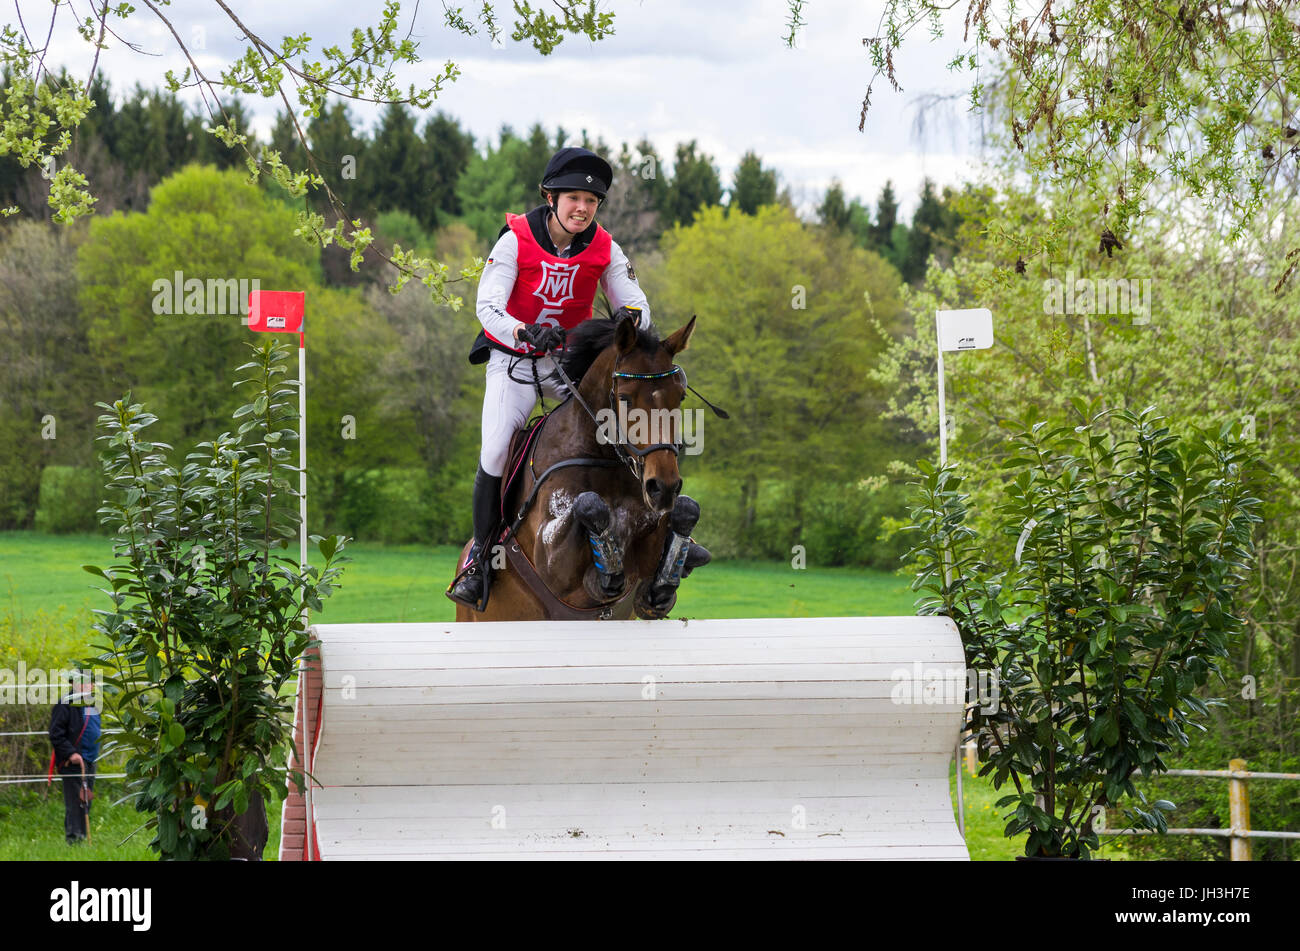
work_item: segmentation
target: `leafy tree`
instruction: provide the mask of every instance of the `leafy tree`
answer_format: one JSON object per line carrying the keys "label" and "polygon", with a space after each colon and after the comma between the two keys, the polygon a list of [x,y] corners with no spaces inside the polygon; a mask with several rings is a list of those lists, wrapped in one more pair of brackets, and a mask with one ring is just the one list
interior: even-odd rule
{"label": "leafy tree", "polygon": [[722,191],[719,176],[710,156],[698,152],[695,140],[677,146],[672,179],[669,185],[667,199],[668,219],[677,224],[688,225],[692,223],[699,208],[721,204]]}
{"label": "leafy tree", "polygon": [[[460,398],[462,390],[483,376],[465,360],[466,351],[479,326],[473,314],[433,304],[427,297],[409,290],[394,296],[375,286],[366,290],[366,302],[386,325],[398,343],[378,358],[389,411],[415,432],[408,443],[418,449],[420,461],[431,478],[448,462],[454,449],[458,432],[471,431],[477,440],[481,405],[468,407]],[[440,253],[452,261],[468,258],[476,252],[477,236],[460,224],[439,235]]]}
{"label": "leafy tree", "polygon": [[542,200],[538,187],[550,157],[563,145],[563,130],[558,130],[553,144],[548,138],[544,129],[540,123],[535,123],[529,131],[524,150],[516,154],[515,179],[519,185],[521,193],[526,196],[521,202],[521,208],[532,208]]}
{"label": "leafy tree", "polygon": [[749,151],[743,155],[734,176],[734,183],[730,193],[730,201],[729,208],[734,208],[746,214],[755,214],[760,205],[776,203],[777,199],[778,184],[776,171],[772,169],[765,169],[756,153]]}
{"label": "leafy tree", "polygon": [[[365,290],[322,288],[309,292],[310,322],[308,373],[308,444],[313,453],[309,471],[309,494],[317,500],[320,531],[340,531],[354,538],[369,529],[369,514],[356,504],[357,496],[374,498],[373,481],[383,467],[419,465],[421,458],[415,418],[407,409],[408,396],[390,379],[387,369],[401,357],[404,340],[368,302],[376,298]],[[423,297],[412,287],[399,295]],[[464,364],[464,348],[457,354]]]}
{"label": "leafy tree", "polygon": [[[1002,481],[996,473],[1006,454],[1006,435],[999,423],[1034,405],[1050,425],[1083,423],[1073,400],[1136,412],[1151,404],[1183,427],[1217,428],[1236,423],[1254,434],[1269,474],[1256,493],[1263,502],[1255,538],[1259,564],[1247,579],[1245,633],[1230,645],[1224,682],[1211,684],[1201,698],[1224,697],[1227,706],[1211,708],[1212,734],[1166,760],[1170,765],[1222,769],[1230,757],[1244,757],[1253,768],[1293,772],[1300,766],[1300,750],[1294,725],[1300,706],[1300,646],[1300,579],[1291,562],[1300,542],[1300,404],[1291,379],[1300,360],[1300,339],[1293,319],[1295,288],[1276,294],[1261,278],[1261,266],[1300,240],[1294,209],[1281,209],[1270,226],[1251,226],[1252,255],[1244,256],[1213,228],[1200,229],[1198,242],[1174,243],[1178,208],[1147,221],[1122,260],[1099,254],[1089,228],[1079,226],[1050,268],[1031,261],[1013,281],[994,280],[1004,253],[991,233],[1003,228],[1032,227],[1065,196],[1029,196],[1006,185],[1005,200],[994,199],[994,189],[971,189],[961,196],[963,248],[950,269],[931,268],[922,289],[906,296],[916,333],[891,342],[873,376],[890,394],[888,417],[932,446],[938,428],[934,390],[934,310],[985,305],[993,311],[997,344],[991,350],[948,355],[949,411],[956,419],[948,454],[959,463],[975,501],[970,510],[988,543],[1006,556],[1017,540],[983,532]],[[1163,779],[1157,790],[1181,803],[1175,824],[1199,828],[1220,823],[1222,788],[1187,789]],[[1261,798],[1257,825],[1292,829],[1300,819],[1294,800]],[[1215,857],[1225,844],[1145,840],[1130,847],[1186,857]],[[1283,857],[1287,844],[1255,842],[1256,856]]]}
{"label": "leafy tree", "polygon": [[847,227],[848,233],[852,235],[856,246],[869,250],[874,250],[880,253],[880,249],[875,247],[873,238],[874,226],[869,208],[864,205],[861,200],[855,197],[849,205],[847,211],[848,222]]}
{"label": "leafy tree", "polygon": [[[242,157],[226,147],[207,131],[208,121],[200,114],[196,113],[187,123],[187,138],[193,147],[192,158],[202,164],[208,164],[221,168],[243,168]],[[240,99],[233,97],[224,105],[227,115],[234,126],[247,131],[251,126],[251,117]],[[171,159],[161,173],[169,174],[186,162],[179,156],[167,156]],[[296,133],[293,133],[294,145],[298,145]],[[254,141],[250,132],[250,144]],[[157,99],[156,93],[152,99]]]}
{"label": "leafy tree", "polygon": [[[1044,232],[997,234],[1006,261],[1046,255],[1083,224],[1097,243],[1116,248],[1173,187],[1181,200],[1223,209],[1223,230],[1233,242],[1242,238],[1271,193],[1291,175],[1300,146],[1295,104],[1300,95],[1300,37],[1293,3],[1173,3],[1163,0],[1077,0],[1025,10],[1014,4],[972,4],[959,51],[949,67],[981,68],[971,86],[971,107],[988,109],[1007,144],[1024,155],[1029,172],[1059,193],[1077,198],[1052,216]],[[875,70],[862,104],[858,130],[864,129],[875,83],[882,77],[898,92],[897,53],[908,34],[924,24],[933,39],[946,38],[941,14],[951,6],[939,0],[886,0],[879,25],[866,42]],[[1278,284],[1285,283],[1300,265],[1300,245],[1294,245],[1273,262]],[[802,24],[802,0],[792,0],[786,41],[792,45]],[[1085,224],[1073,212],[1083,196],[1093,215]]]}
{"label": "leafy tree", "polygon": [[67,263],[74,256],[85,229],[55,230],[44,224],[22,220],[0,236],[0,332],[6,344],[0,351],[0,529],[31,528],[43,469],[53,463],[85,465],[92,460],[87,438],[93,426],[92,395],[105,378],[88,351],[84,330],[78,325],[76,281],[69,278]]}
{"label": "leafy tree", "polygon": [[[278,98],[287,105],[292,92],[305,119],[319,116],[332,97],[427,108],[446,84],[460,76],[459,68],[450,60],[426,85],[399,88],[395,79],[403,64],[419,65],[418,43],[399,34],[400,2],[387,0],[377,25],[352,29],[350,50],[336,44],[315,50],[309,35],[285,36],[277,45],[264,40],[222,2],[218,5],[247,46],[246,53],[210,75],[199,65],[180,32],[155,3],[147,6],[190,63],[181,75],[165,74],[169,93],[192,87],[200,90],[216,135],[227,147],[241,149],[253,175],[267,174],[295,198],[316,187],[322,190],[334,215],[332,224],[320,213],[304,209],[295,222],[294,233],[323,247],[333,243],[351,250],[350,265],[356,271],[372,241],[371,231],[350,214],[324,177],[304,139],[307,168],[291,169],[274,150],[259,154],[245,129],[239,129],[223,98],[240,92]],[[31,42],[24,27],[5,25],[0,50],[0,72],[9,78],[0,114],[0,157],[13,155],[22,167],[46,166],[51,158],[67,153],[72,132],[95,105],[85,91],[93,83],[106,34],[130,44],[131,29],[121,23],[109,26],[110,19],[128,21],[137,11],[131,4],[102,4],[77,26],[88,47],[87,82],[52,75],[44,66],[60,4],[56,4],[44,47]],[[569,35],[584,35],[595,42],[612,33],[613,15],[580,0],[557,0],[558,15],[516,3],[513,40],[530,43],[542,56],[550,53]],[[95,201],[83,172],[66,164],[52,177],[48,203],[60,222],[91,213]],[[397,288],[416,276],[439,298],[459,307],[463,301],[448,289],[448,271],[433,260],[396,252],[386,259],[398,269]],[[485,0],[477,14],[467,19],[459,8],[446,10],[445,25],[463,35],[483,33],[496,42],[504,31],[492,0]],[[179,117],[169,116],[163,124],[170,133]],[[458,280],[472,276],[477,265],[463,270]],[[17,213],[12,206],[0,212]]]}
{"label": "leafy tree", "polygon": [[817,458],[819,474],[828,481],[855,481],[871,471],[889,432],[878,420],[882,397],[860,371],[882,345],[881,329],[868,320],[873,312],[886,329],[898,318],[897,276],[877,255],[850,247],[848,239],[805,229],[789,209],[769,204],[753,215],[726,215],[721,206],[703,208],[690,227],[678,226],[664,236],[664,266],[645,280],[661,326],[673,326],[697,312],[701,318],[691,349],[681,356],[695,386],[728,395],[726,402],[745,408],[726,421],[708,417],[703,434],[702,466],[720,466],[726,477],[726,518],[735,518],[736,548],[749,552],[785,551],[802,537],[807,492],[791,498],[792,516],[777,539],[762,538],[760,502],[767,486],[797,482],[807,488],[807,459]]}
{"label": "leafy tree", "polygon": [[164,859],[259,860],[265,844],[265,801],[284,799],[290,778],[302,786],[301,770],[280,774],[294,740],[285,687],[297,675],[299,657],[312,641],[305,617],[336,589],[346,539],[313,537],[322,560],[309,567],[283,551],[298,533],[297,481],[284,477],[293,466],[297,405],[292,384],[285,386],[292,346],[265,338],[254,345],[255,359],[237,368],[247,375],[236,383],[252,401],[239,406],[221,432],[181,459],[147,429],[159,419],[127,397],[98,405],[107,411],[98,419],[103,467],[111,491],[100,510],[114,530],[114,563],[107,570],[90,564],[83,568],[105,582],[115,610],[96,611],[97,657],[87,659],[87,667],[112,666],[109,683],[118,735],[111,743],[131,752],[125,766],[130,800],[156,834],[149,845]]}
{"label": "leafy tree", "polygon": [[[263,288],[305,288],[316,281],[312,250],[291,235],[294,213],[249,184],[241,173],[191,165],[153,188],[148,212],[94,219],[77,256],[78,298],[91,353],[116,385],[124,385],[162,411],[164,441],[177,445],[205,435],[234,409],[224,370],[239,361],[248,332],[239,319],[247,304],[237,294],[237,281],[259,279]],[[214,286],[211,312],[206,283],[196,301],[200,313],[173,313],[177,271],[184,281],[236,281],[232,300],[228,285]]]}
{"label": "leafy tree", "polygon": [[[498,148],[488,147],[486,154],[474,154],[455,187],[465,223],[475,232],[486,251],[495,243],[506,212],[521,213],[534,206],[538,200],[535,183],[531,188],[523,183],[521,171],[529,161],[529,147],[508,129],[503,129]],[[539,181],[544,166],[535,173]]]}
{"label": "leafy tree", "polygon": [[[276,121],[272,129],[269,143],[269,147],[279,152],[282,160],[291,165],[300,164],[305,160],[305,153],[300,142],[294,118],[291,114],[285,111],[277,112]],[[288,194],[280,190],[284,194]]]}

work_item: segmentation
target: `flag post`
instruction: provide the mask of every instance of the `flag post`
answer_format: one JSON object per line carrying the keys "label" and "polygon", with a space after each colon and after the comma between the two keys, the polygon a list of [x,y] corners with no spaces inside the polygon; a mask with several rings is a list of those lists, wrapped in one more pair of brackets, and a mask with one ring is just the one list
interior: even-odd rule
{"label": "flag post", "polygon": [[[993,343],[991,310],[985,308],[957,310],[936,310],[937,365],[940,453],[940,468],[947,464],[947,451],[946,446],[948,435],[943,352],[947,350],[956,351],[990,348]],[[964,798],[961,763],[961,749],[964,729],[959,734],[953,760],[956,765],[957,817],[960,835],[965,838],[964,817]],[[944,569],[944,587],[951,585],[951,566],[945,550],[942,554]]]}
{"label": "flag post", "polygon": [[[300,494],[300,554],[301,570],[305,573],[308,564],[307,509],[307,428],[305,423],[306,413],[306,374],[305,333],[300,331],[298,352],[299,358],[299,398]],[[308,610],[304,599],[303,614],[304,626],[307,619]]]}
{"label": "flag post", "polygon": [[[249,293],[248,325],[251,330],[261,332],[297,333],[299,337],[298,358],[299,458],[300,572],[305,576],[308,566],[306,444],[306,369],[304,320],[305,306],[305,292],[291,292],[254,290]],[[312,788],[306,774],[311,767],[312,736],[306,654],[299,657],[297,694],[302,703],[302,748],[295,751],[298,763],[304,772],[304,840],[306,861],[314,859]],[[308,610],[304,591],[301,619],[305,631],[308,625]]]}

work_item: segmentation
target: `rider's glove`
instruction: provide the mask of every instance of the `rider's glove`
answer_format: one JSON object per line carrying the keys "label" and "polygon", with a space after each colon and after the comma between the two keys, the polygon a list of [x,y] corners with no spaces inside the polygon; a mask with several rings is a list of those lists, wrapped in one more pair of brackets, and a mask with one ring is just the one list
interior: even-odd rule
{"label": "rider's glove", "polygon": [[534,325],[527,325],[519,331],[518,339],[529,344],[538,352],[546,352],[557,348],[563,345],[565,336],[564,331],[559,327],[548,325]]}
{"label": "rider's glove", "polygon": [[642,309],[639,307],[631,307],[625,306],[617,309],[612,315],[612,319],[616,322],[625,317],[631,318],[636,326],[640,327],[642,316]]}

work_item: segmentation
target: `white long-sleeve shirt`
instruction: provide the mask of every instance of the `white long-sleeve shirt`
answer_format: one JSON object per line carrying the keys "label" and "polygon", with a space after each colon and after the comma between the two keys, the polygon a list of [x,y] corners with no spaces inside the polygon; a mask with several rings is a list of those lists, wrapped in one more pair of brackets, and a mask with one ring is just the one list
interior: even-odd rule
{"label": "white long-sleeve shirt", "polygon": [[[498,238],[482,273],[478,290],[476,313],[485,330],[495,339],[511,346],[516,346],[514,335],[516,328],[527,325],[508,313],[506,307],[518,275],[518,237],[513,231],[508,230]],[[611,239],[610,260],[600,279],[600,286],[615,311],[622,306],[641,308],[640,328],[650,328],[650,311],[647,299],[635,277],[634,271],[627,257],[618,244]],[[556,256],[570,257],[575,243],[571,243]]]}

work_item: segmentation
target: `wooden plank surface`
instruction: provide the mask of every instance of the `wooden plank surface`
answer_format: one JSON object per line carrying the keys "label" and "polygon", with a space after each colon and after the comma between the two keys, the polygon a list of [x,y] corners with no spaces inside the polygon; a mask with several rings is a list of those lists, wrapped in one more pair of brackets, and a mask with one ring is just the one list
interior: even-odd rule
{"label": "wooden plank surface", "polygon": [[314,792],[316,830],[325,859],[967,858],[954,821],[947,777],[965,695],[963,652],[949,619],[907,617],[472,624],[315,625],[322,646],[323,720],[314,771],[324,786]]}

